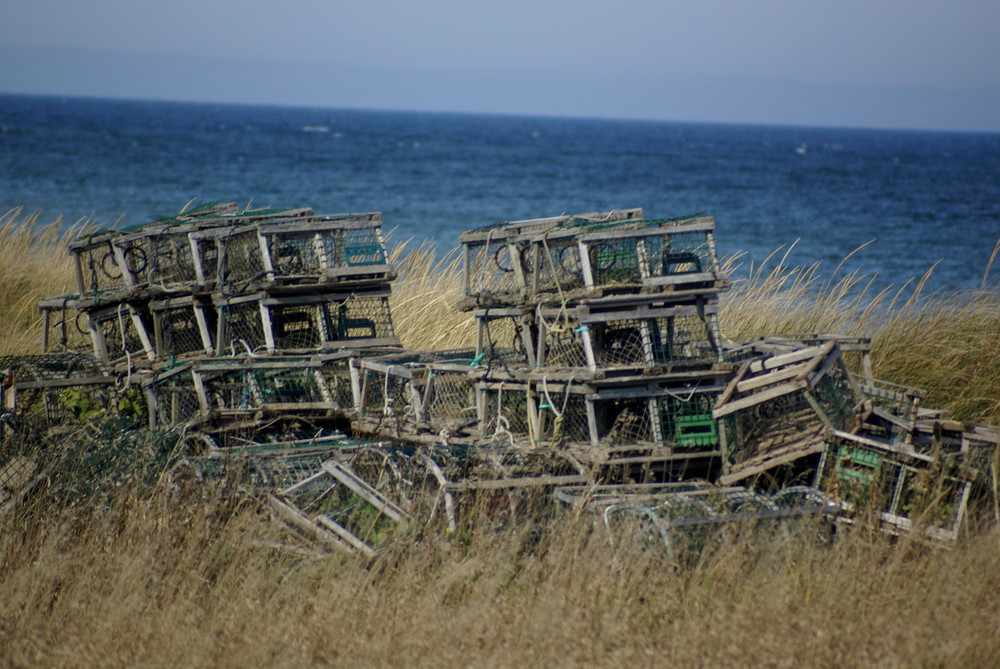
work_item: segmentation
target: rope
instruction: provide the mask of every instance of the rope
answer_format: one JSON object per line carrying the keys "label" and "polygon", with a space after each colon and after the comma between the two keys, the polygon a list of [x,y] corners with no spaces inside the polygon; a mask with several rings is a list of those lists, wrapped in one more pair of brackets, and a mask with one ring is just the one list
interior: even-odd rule
{"label": "rope", "polygon": [[[504,384],[501,382],[497,395],[497,413],[496,426],[492,438],[494,442],[498,441],[501,437],[505,436],[513,448],[514,443],[514,439],[513,435],[510,431],[510,423],[502,413],[502,399]],[[529,418],[528,424],[529,426],[529,439],[531,439],[531,423]]]}

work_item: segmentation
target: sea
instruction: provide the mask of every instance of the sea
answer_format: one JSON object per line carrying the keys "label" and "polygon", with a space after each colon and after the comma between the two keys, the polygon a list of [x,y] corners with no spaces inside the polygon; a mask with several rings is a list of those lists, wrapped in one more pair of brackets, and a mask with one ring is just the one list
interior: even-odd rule
{"label": "sea", "polygon": [[434,242],[442,255],[457,246],[459,232],[500,221],[642,206],[648,219],[703,214],[714,216],[720,256],[739,255],[738,275],[761,265],[817,266],[825,282],[852,271],[873,279],[874,288],[911,286],[930,269],[925,291],[948,292],[1000,286],[1000,263],[986,276],[991,256],[1000,238],[1000,134],[988,133],[719,124],[120,100],[0,94],[0,211],[41,212],[40,221],[126,227],[178,213],[188,203],[233,202],[252,207],[311,207],[319,213],[380,211],[391,241]]}

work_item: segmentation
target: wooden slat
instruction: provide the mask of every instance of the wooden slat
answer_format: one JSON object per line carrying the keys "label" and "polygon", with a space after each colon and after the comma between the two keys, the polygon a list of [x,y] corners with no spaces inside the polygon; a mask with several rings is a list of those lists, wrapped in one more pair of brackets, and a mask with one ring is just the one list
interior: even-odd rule
{"label": "wooden slat", "polygon": [[741,399],[729,402],[713,411],[713,417],[719,418],[735,412],[796,391],[801,390],[807,387],[807,382],[797,380]]}
{"label": "wooden slat", "polygon": [[379,511],[398,523],[405,522],[409,515],[374,488],[369,485],[350,469],[338,462],[327,460],[323,465],[323,470],[352,490],[356,495],[375,507]]}
{"label": "wooden slat", "polygon": [[808,363],[800,363],[798,364],[773,370],[768,373],[737,382],[736,386],[736,390],[741,393],[749,392],[758,388],[778,383],[799,377],[808,367]]}
{"label": "wooden slat", "polygon": [[773,356],[764,360],[754,361],[751,365],[751,372],[756,373],[777,368],[806,360],[812,359],[819,355],[823,350],[824,346],[813,346],[788,353]]}
{"label": "wooden slat", "polygon": [[553,485],[581,484],[589,482],[589,477],[582,475],[560,475],[556,476],[540,476],[516,478],[508,478],[480,481],[464,481],[448,483],[444,487],[449,491],[512,489],[527,487],[543,487]]}

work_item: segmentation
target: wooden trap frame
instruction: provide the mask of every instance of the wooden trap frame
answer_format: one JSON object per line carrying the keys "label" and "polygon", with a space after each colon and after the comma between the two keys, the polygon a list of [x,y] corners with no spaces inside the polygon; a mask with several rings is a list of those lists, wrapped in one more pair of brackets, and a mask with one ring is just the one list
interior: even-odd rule
{"label": "wooden trap frame", "polygon": [[701,382],[649,379],[640,384],[597,387],[584,383],[548,381],[482,381],[477,384],[477,402],[480,438],[498,443],[559,444],[589,450],[627,446],[629,450],[639,450],[639,446],[656,447],[656,453],[646,456],[646,461],[696,454],[700,457],[713,457],[719,455],[719,435],[712,413],[712,407],[722,389],[714,377],[707,377]]}
{"label": "wooden trap frame", "polygon": [[338,412],[351,411],[353,404],[344,404],[343,386],[349,381],[348,352],[307,358],[209,358],[186,362],[159,373],[144,382],[148,398],[151,428],[208,421],[224,415],[234,420],[260,415],[283,413]]}
{"label": "wooden trap frame", "polygon": [[78,291],[81,297],[93,298],[117,299],[127,292],[130,287],[116,254],[113,241],[125,234],[119,231],[104,231],[83,236],[68,243],[68,249],[73,259]]}
{"label": "wooden trap frame", "polygon": [[904,446],[891,445],[859,435],[832,430],[826,437],[822,457],[818,468],[816,485],[828,496],[840,503],[849,516],[855,518],[873,512],[884,530],[894,534],[918,530],[929,538],[948,541],[955,540],[966,512],[974,472],[960,465],[956,459],[928,456]]}
{"label": "wooden trap frame", "polygon": [[6,415],[0,423],[0,436],[8,437],[8,430],[20,430],[24,428],[46,431],[77,422],[96,412],[115,411],[117,404],[115,400],[118,378],[108,374],[93,356],[80,353],[50,354],[0,357],[0,407]]}
{"label": "wooden trap frame", "polygon": [[409,521],[409,514],[355,473],[349,465],[333,458],[322,462],[318,471],[302,480],[278,490],[267,497],[270,507],[275,514],[289,525],[305,535],[337,550],[367,558],[374,558],[390,538],[393,530]]}
{"label": "wooden trap frame", "polygon": [[500,223],[461,233],[459,239],[463,247],[464,270],[463,277],[463,293],[466,297],[458,307],[469,310],[479,307],[503,305],[517,305],[528,296],[526,290],[524,260],[530,245],[526,236],[575,225],[620,222],[643,219],[643,210],[635,208]]}
{"label": "wooden trap frame", "polygon": [[46,297],[39,301],[38,307],[42,317],[41,348],[42,353],[92,353],[95,349],[86,314],[82,309],[93,304],[91,300],[82,299],[76,294]]}
{"label": "wooden trap frame", "polygon": [[153,344],[158,357],[162,359],[171,359],[195,356],[210,355],[214,353],[213,336],[217,330],[216,311],[211,300],[193,294],[151,302],[149,306],[153,323]]}
{"label": "wooden trap frame", "polygon": [[152,336],[154,329],[148,302],[136,300],[109,305],[93,307],[89,304],[85,308],[95,355],[100,362],[116,370],[129,370],[151,367],[156,355]]}
{"label": "wooden trap frame", "polygon": [[352,359],[351,364],[355,386],[356,406],[358,417],[357,427],[365,432],[398,438],[404,435],[409,439],[434,443],[447,443],[459,440],[477,422],[475,381],[470,377],[470,366],[475,360],[475,353],[471,348],[439,351],[398,353],[386,356]]}
{"label": "wooden trap frame", "polygon": [[829,429],[857,430],[857,410],[862,399],[860,391],[843,362],[837,341],[828,341],[820,345],[807,346],[791,351],[744,361],[716,404],[712,415],[719,421],[722,445],[727,461],[726,470],[719,482],[729,485],[772,469],[821,452],[823,448],[822,433]]}
{"label": "wooden trap frame", "polygon": [[213,296],[218,314],[218,329],[216,337],[216,353],[235,355],[246,353],[304,353],[346,348],[362,348],[400,345],[392,323],[389,302],[389,290],[357,291],[349,292],[332,292],[320,294],[277,296],[264,292],[234,297]]}

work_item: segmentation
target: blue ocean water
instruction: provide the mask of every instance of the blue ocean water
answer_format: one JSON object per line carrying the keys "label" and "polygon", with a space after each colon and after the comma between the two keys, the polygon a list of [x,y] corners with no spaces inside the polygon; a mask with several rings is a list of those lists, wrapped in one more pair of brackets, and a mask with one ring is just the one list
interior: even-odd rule
{"label": "blue ocean water", "polygon": [[[819,262],[828,275],[861,244],[874,240],[839,270],[878,274],[878,284],[900,285],[938,263],[927,286],[938,291],[977,288],[1000,233],[1000,134],[751,126],[227,105],[0,95],[0,209],[41,210],[43,222],[61,215],[67,224],[88,216],[106,224],[134,225],[175,213],[193,197],[200,203],[222,200],[276,207],[310,206],[320,212],[381,211],[394,239],[434,239],[446,250],[456,245],[459,231],[498,221],[622,207],[644,206],[648,217],[666,217],[703,212],[715,216],[720,254],[745,253],[744,266],[795,242],[789,264],[808,265]],[[999,285],[1000,265],[988,280]]]}

